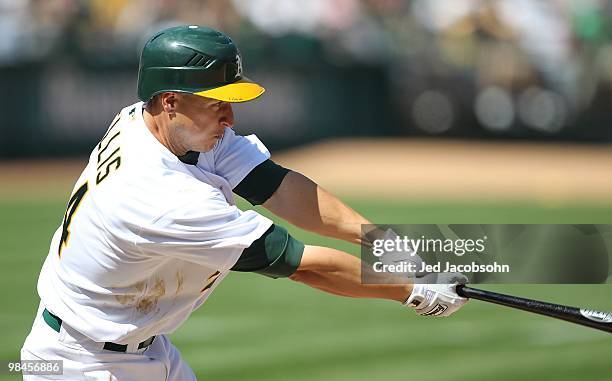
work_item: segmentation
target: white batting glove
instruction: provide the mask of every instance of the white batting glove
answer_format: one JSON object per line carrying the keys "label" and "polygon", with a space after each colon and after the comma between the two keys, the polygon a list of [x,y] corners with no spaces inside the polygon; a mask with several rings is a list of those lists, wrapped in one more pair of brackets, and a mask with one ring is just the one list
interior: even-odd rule
{"label": "white batting glove", "polygon": [[432,274],[425,276],[433,278],[429,280],[436,280],[433,277],[437,277],[437,284],[429,284],[417,283],[413,285],[413,290],[410,296],[403,304],[415,308],[417,314],[425,316],[438,316],[443,317],[451,315],[466,303],[469,300],[460,296],[456,293],[456,286],[467,282],[465,275],[458,273],[443,273],[439,274]]}
{"label": "white batting glove", "polygon": [[[388,265],[396,265],[402,263],[407,263],[405,264],[414,263],[414,268],[418,270],[414,273],[404,273],[403,276],[411,278],[415,276],[417,277],[421,277],[426,274],[419,272],[419,269],[421,269],[423,261],[419,255],[410,250],[406,251],[402,250],[403,251],[398,251],[386,252],[382,255],[380,259],[383,264]],[[394,241],[398,236],[393,230],[387,229],[382,239],[387,240]]]}

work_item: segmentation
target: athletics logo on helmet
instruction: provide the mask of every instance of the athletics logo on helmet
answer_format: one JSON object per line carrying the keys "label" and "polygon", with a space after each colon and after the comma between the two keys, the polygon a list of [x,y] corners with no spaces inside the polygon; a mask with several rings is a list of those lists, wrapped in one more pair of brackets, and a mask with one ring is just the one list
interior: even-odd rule
{"label": "athletics logo on helmet", "polygon": [[147,101],[157,94],[170,91],[191,93],[196,95],[228,102],[242,102],[254,99],[261,95],[266,89],[243,76],[242,58],[236,46],[228,36],[211,28],[196,26],[182,26],[163,30],[152,37],[145,45],[141,54],[138,79],[138,95],[141,100]]}
{"label": "athletics logo on helmet", "polygon": [[237,70],[235,78],[237,79],[241,79],[243,74],[242,58],[240,53],[236,53]]}

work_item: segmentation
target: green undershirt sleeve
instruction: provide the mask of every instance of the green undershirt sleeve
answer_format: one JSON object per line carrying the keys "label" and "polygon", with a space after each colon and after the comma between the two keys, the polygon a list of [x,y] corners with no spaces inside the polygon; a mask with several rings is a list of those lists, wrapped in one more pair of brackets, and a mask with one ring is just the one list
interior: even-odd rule
{"label": "green undershirt sleeve", "polygon": [[232,191],[245,199],[253,205],[261,205],[271,197],[281,184],[284,178],[290,171],[269,159],[263,162],[254,168]]}
{"label": "green undershirt sleeve", "polygon": [[232,271],[247,272],[253,272],[273,278],[287,277],[293,274],[299,266],[304,249],[304,244],[291,236],[285,228],[274,224],[258,239],[252,243],[250,247],[245,249],[235,265],[231,269]]}

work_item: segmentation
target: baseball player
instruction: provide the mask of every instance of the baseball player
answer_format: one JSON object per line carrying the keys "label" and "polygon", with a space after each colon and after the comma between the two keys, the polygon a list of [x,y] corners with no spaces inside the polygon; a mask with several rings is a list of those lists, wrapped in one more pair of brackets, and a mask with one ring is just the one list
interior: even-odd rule
{"label": "baseball player", "polygon": [[141,101],[120,111],[92,152],[68,202],[62,224],[55,233],[37,283],[41,302],[33,326],[21,350],[22,359],[63,360],[63,376],[26,376],[25,379],[116,380],[195,380],[195,375],[166,336],[178,328],[196,308],[203,304],[230,271],[254,272],[273,278],[288,278],[337,295],[389,299],[416,308],[419,314],[445,316],[457,310],[466,300],[455,293],[456,278],[449,278],[447,284],[361,284],[361,261],[348,254],[331,248],[303,245],[280,226],[252,210],[242,211],[235,206],[233,192],[255,205],[260,204],[286,221],[309,231],[359,244],[363,242],[360,225],[371,223],[303,175],[274,164],[266,147],[254,135],[240,136],[233,131],[232,103],[254,100],[265,91],[262,87],[243,76],[241,55],[228,35],[199,25],[169,28],[153,36],[143,48],[139,65],[138,94]]}

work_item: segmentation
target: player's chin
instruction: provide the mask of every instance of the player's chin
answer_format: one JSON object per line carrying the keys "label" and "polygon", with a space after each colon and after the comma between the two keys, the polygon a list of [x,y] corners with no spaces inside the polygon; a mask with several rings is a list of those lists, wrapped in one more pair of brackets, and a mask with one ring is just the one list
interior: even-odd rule
{"label": "player's chin", "polygon": [[222,138],[211,138],[211,139],[206,142],[206,143],[201,145],[197,151],[200,152],[208,152],[214,149],[218,143],[221,139]]}

